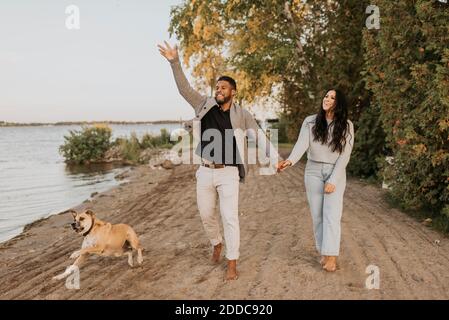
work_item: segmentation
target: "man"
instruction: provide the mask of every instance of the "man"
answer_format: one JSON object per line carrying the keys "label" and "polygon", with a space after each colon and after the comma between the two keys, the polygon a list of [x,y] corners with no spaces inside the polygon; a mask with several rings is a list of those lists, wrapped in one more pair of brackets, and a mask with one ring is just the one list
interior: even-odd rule
{"label": "man", "polygon": [[236,264],[239,256],[240,235],[238,213],[239,182],[243,182],[248,170],[247,161],[242,161],[242,157],[247,160],[245,156],[246,144],[239,133],[243,132],[256,140],[267,156],[267,149],[271,150],[269,157],[272,173],[277,172],[274,168],[277,162],[278,156],[274,149],[258,126],[255,120],[248,111],[243,109],[233,101],[237,91],[237,85],[234,79],[226,76],[220,77],[216,84],[215,97],[207,97],[200,94],[191,87],[183,72],[180,64],[177,46],[173,48],[166,41],[164,45],[158,45],[160,52],[170,63],[179,92],[195,110],[195,121],[200,122],[201,136],[196,152],[201,158],[201,165],[196,173],[197,185],[197,199],[198,207],[204,228],[213,246],[212,262],[219,263],[223,242],[215,209],[217,192],[219,197],[219,206],[222,219],[226,246],[227,270],[225,280],[236,280],[238,276]]}

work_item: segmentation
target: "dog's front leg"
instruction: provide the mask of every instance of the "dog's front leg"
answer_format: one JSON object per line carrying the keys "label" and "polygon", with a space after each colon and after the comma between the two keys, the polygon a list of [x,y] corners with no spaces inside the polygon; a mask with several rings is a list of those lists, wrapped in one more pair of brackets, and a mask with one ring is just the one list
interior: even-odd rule
{"label": "dog's front leg", "polygon": [[70,259],[75,259],[81,256],[80,255],[81,250],[76,250],[78,251],[75,251],[71,254]]}
{"label": "dog's front leg", "polygon": [[83,249],[74,252],[71,256],[71,258],[77,258],[74,263],[73,265],[68,266],[64,272],[64,273],[58,275],[52,278],[54,280],[60,280],[65,278],[71,274],[74,270],[78,269],[83,262],[84,262],[87,257],[88,254],[92,254],[95,253],[100,254],[104,251],[104,247],[91,247]]}
{"label": "dog's front leg", "polygon": [[86,248],[79,250],[76,251],[71,254],[70,259],[76,259],[80,257],[81,255],[91,253],[99,253],[96,251],[100,250],[100,251],[104,250],[99,248],[100,247],[89,247],[87,248]]}
{"label": "dog's front leg", "polygon": [[79,255],[80,257],[87,254],[100,254],[104,252],[105,247],[103,246],[93,246],[95,247],[90,247],[79,250]]}
{"label": "dog's front leg", "polygon": [[86,260],[87,256],[88,255],[80,255],[75,261],[73,265],[79,268],[84,261]]}
{"label": "dog's front leg", "polygon": [[[68,266],[64,272],[52,278],[54,280],[61,280],[67,277],[74,272],[78,270],[82,263],[86,260],[87,256],[87,254],[83,254],[85,255],[79,255],[73,264],[73,265]],[[78,253],[78,255],[80,251],[76,251],[72,256],[76,253]]]}
{"label": "dog's front leg", "polygon": [[76,266],[75,264],[73,265],[68,266],[64,272],[52,278],[54,280],[61,280],[67,277],[74,272],[78,270],[78,266]]}

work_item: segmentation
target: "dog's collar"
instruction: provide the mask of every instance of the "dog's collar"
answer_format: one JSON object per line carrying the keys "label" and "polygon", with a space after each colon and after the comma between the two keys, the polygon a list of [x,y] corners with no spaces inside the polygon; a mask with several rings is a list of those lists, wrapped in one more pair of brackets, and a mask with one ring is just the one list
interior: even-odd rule
{"label": "dog's collar", "polygon": [[83,237],[85,237],[89,234],[93,227],[95,222],[95,219],[92,219],[92,223],[88,231],[84,233],[83,232]]}

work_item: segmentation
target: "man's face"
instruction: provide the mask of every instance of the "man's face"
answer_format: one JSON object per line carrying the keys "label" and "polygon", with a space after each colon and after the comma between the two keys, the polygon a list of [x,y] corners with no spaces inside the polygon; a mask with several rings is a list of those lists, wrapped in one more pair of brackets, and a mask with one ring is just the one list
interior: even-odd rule
{"label": "man's face", "polygon": [[232,100],[236,92],[232,87],[230,83],[226,81],[218,81],[216,85],[215,94],[215,98],[218,104],[222,105]]}

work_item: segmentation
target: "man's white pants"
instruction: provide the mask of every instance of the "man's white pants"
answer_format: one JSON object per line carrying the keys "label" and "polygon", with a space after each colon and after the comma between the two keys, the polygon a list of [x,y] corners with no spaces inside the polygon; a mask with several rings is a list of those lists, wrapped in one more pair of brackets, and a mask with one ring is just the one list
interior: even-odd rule
{"label": "man's white pants", "polygon": [[237,166],[228,166],[218,169],[214,169],[203,166],[200,166],[196,173],[197,185],[197,199],[198,207],[204,228],[211,243],[214,246],[222,242],[222,236],[220,230],[219,221],[215,209],[216,206],[217,192],[219,197],[219,206],[223,225],[226,248],[226,258],[229,260],[237,260],[239,256],[240,232],[238,214],[239,186],[239,175]]}

